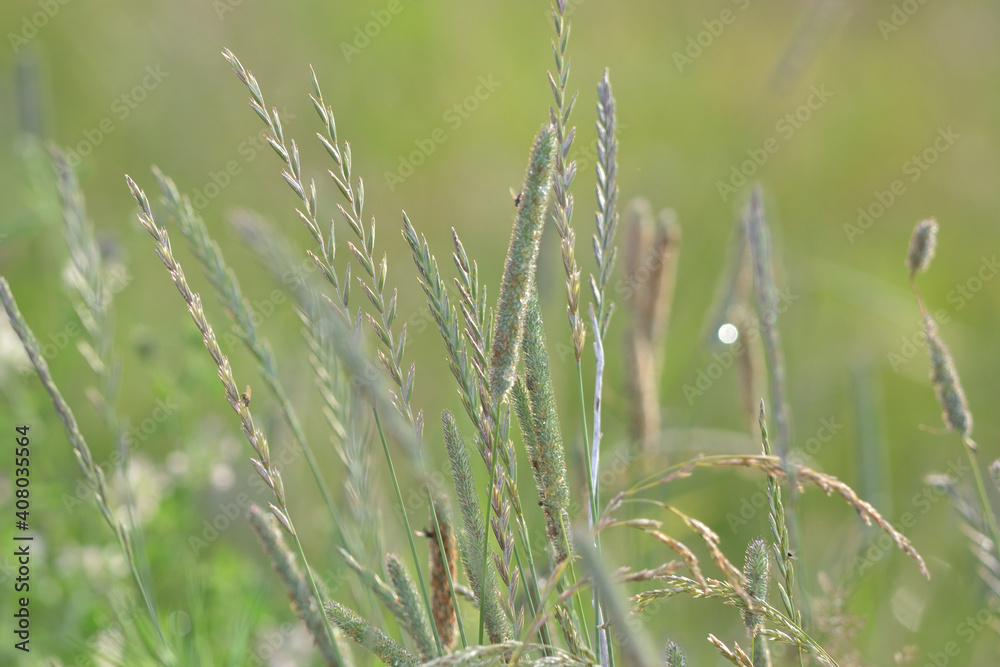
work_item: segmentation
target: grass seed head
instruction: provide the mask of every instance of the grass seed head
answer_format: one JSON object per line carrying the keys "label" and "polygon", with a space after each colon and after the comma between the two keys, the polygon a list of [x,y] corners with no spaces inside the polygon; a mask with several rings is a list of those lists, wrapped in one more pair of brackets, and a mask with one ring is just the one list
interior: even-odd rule
{"label": "grass seed head", "polygon": [[930,316],[925,316],[926,333],[931,365],[931,378],[938,400],[942,407],[942,415],[945,425],[967,437],[971,435],[973,423],[972,417],[950,351],[938,334],[936,324]]}
{"label": "grass seed head", "polygon": [[925,271],[934,255],[938,226],[935,220],[931,218],[920,222],[915,228],[911,237],[906,262],[911,278],[917,273]]}

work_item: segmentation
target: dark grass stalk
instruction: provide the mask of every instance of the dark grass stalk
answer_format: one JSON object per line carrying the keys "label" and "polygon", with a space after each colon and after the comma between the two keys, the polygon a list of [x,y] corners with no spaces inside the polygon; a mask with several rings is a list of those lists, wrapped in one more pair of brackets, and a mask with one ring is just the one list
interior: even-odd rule
{"label": "dark grass stalk", "polygon": [[334,636],[324,631],[323,615],[317,607],[309,584],[295,561],[295,556],[286,545],[282,534],[274,524],[275,518],[254,505],[249,510],[248,517],[250,524],[268,557],[285,586],[294,611],[309,629],[326,664],[331,665],[344,664]]}
{"label": "dark grass stalk", "polygon": [[764,215],[762,190],[759,185],[754,185],[747,214],[745,218],[746,234],[750,247],[754,271],[757,301],[770,381],[770,390],[773,416],[777,427],[777,455],[782,462],[787,467],[790,441],[787,410],[785,399],[785,371],[779,331],[777,327],[776,290],[773,279],[770,235]]}
{"label": "dark grass stalk", "polygon": [[[771,239],[763,208],[763,193],[759,184],[755,184],[745,219],[746,236],[751,254],[762,338],[767,363],[772,414],[777,428],[777,454],[788,476],[789,503],[785,511],[785,529],[789,545],[789,552],[800,553],[800,547],[796,508],[798,485],[794,466],[789,463],[789,454],[791,446],[788,409],[786,401],[786,381],[784,359],[778,325],[777,292],[774,284]],[[808,621],[808,609],[799,610]]]}
{"label": "dark grass stalk", "polygon": [[9,285],[5,278],[0,275],[0,298],[8,317],[41,381],[50,397],[72,447],[79,467],[93,491],[94,498],[105,521],[114,533],[144,602],[147,614],[167,655],[156,656],[159,664],[174,665],[174,659],[158,621],[152,597],[136,567],[129,529],[115,514],[108,502],[109,496],[104,472],[94,461],[88,445],[80,431],[74,415],[55,383],[36,339],[20,312]]}
{"label": "dark grass stalk", "polygon": [[237,336],[259,364],[260,372],[269,388],[276,397],[297,444],[301,449],[337,531],[343,541],[347,544],[342,521],[319,468],[319,465],[302,429],[287,392],[279,377],[276,360],[268,340],[260,336],[249,307],[235,274],[226,263],[219,246],[210,236],[203,220],[195,211],[189,198],[181,195],[173,181],[154,166],[153,171],[162,194],[163,201],[224,306],[228,315],[238,325]]}
{"label": "dark grass stalk", "polygon": [[[322,608],[323,600],[288,511],[282,477],[279,471],[271,463],[269,446],[263,433],[255,427],[248,401],[244,401],[235,381],[228,358],[219,347],[214,331],[203,311],[200,295],[191,290],[181,265],[174,258],[167,230],[156,223],[146,195],[130,177],[125,177],[139,209],[138,216],[140,222],[154,240],[157,254],[170,274],[171,278],[188,307],[189,313],[201,333],[207,349],[213,358],[229,404],[240,419],[242,430],[257,458],[251,458],[251,463],[260,477],[272,491],[278,504],[268,504],[271,511],[294,541],[319,608]],[[329,640],[336,654],[338,650],[332,629],[324,617],[322,626],[325,630],[325,637],[316,637],[316,642]],[[332,664],[341,664],[338,653],[338,661]]]}
{"label": "dark grass stalk", "polygon": [[659,394],[659,384],[664,362],[664,342],[674,290],[681,234],[672,211],[666,209],[655,218],[648,200],[637,199],[630,202],[625,215],[624,267],[628,289],[624,297],[630,312],[629,328],[625,340],[631,435],[643,451],[652,452],[657,448],[661,422]]}
{"label": "dark grass stalk", "polygon": [[463,648],[467,647],[468,643],[463,622],[459,613],[455,579],[457,575],[458,548],[447,498],[441,494],[436,498],[431,515],[431,529],[425,536],[429,539],[431,585],[434,604],[434,620],[445,651],[450,651],[454,648],[456,629],[460,636]]}

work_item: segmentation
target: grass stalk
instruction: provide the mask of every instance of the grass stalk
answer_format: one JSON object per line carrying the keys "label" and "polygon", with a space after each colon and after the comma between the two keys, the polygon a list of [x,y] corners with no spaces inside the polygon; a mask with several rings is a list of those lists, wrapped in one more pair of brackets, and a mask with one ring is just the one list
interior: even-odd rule
{"label": "grass stalk", "polygon": [[[774,283],[770,234],[764,213],[762,188],[757,183],[753,188],[745,222],[746,236],[752,260],[762,339],[767,363],[772,412],[777,428],[777,454],[788,476],[789,503],[784,512],[784,526],[782,530],[788,542],[786,553],[800,554],[799,535],[796,510],[798,485],[794,466],[789,463],[789,454],[791,446],[787,404],[785,400],[785,366],[778,326],[777,293]],[[807,609],[798,609],[807,618]]]}
{"label": "grass stalk", "polygon": [[[221,351],[213,329],[205,316],[200,295],[190,289],[183,270],[173,255],[168,232],[155,221],[146,195],[130,176],[126,176],[126,181],[139,208],[138,217],[141,224],[154,239],[156,253],[168,270],[172,280],[188,307],[189,313],[201,333],[206,347],[215,362],[228,402],[240,419],[242,430],[257,458],[251,458],[251,463],[261,478],[272,491],[278,504],[270,503],[270,510],[281,523],[294,542],[319,609],[323,609],[323,597],[317,585],[300,540],[288,512],[284,487],[280,472],[271,463],[269,446],[263,433],[255,427],[248,402],[244,401],[234,379],[228,357]],[[336,659],[332,664],[338,665],[343,664],[332,628],[324,615],[322,625],[326,636],[315,638],[317,642],[329,641]]]}
{"label": "grass stalk", "polygon": [[938,333],[936,323],[927,310],[915,282],[916,274],[926,271],[935,253],[938,229],[938,224],[933,218],[923,221],[916,226],[911,237],[906,259],[910,284],[923,316],[931,365],[931,378],[937,399],[942,408],[942,418],[948,430],[954,430],[960,432],[974,475],[976,490],[985,521],[990,530],[993,543],[993,554],[1000,557],[1000,536],[995,515],[984,485],[982,473],[976,454],[978,447],[972,439],[973,420],[951,352]]}
{"label": "grass stalk", "polygon": [[328,511],[334,523],[334,528],[347,545],[341,518],[321,473],[318,462],[305,436],[284,386],[279,377],[275,358],[268,340],[260,336],[254,319],[235,274],[226,263],[218,244],[211,238],[203,220],[195,211],[188,196],[181,195],[173,181],[154,166],[154,173],[163,197],[163,201],[226,309],[227,314],[238,326],[238,337],[257,362],[266,384],[277,399],[295,440],[302,451]]}
{"label": "grass stalk", "polygon": [[480,611],[480,635],[479,644],[483,643],[483,628],[493,643],[503,643],[511,638],[511,627],[499,606],[495,591],[495,573],[488,558],[484,561],[481,556],[488,540],[486,524],[482,521],[483,515],[467,450],[453,416],[447,411],[443,411],[442,417],[446,445],[464,524],[464,536],[461,542],[463,561],[469,581],[478,599]]}
{"label": "grass stalk", "polygon": [[334,637],[331,642],[325,641],[324,625],[323,620],[325,616],[320,609],[314,609],[317,598],[313,598],[310,586],[296,564],[294,555],[288,548],[281,533],[275,525],[276,518],[254,505],[249,509],[248,518],[252,528],[267,554],[272,565],[284,584],[298,616],[310,629],[312,636],[317,639],[317,645],[327,665],[338,665],[343,663]]}
{"label": "grass stalk", "polygon": [[4,277],[0,276],[0,299],[9,319],[41,381],[50,397],[73,449],[78,465],[86,478],[89,486],[94,490],[94,498],[105,521],[114,533],[145,605],[147,615],[157,634],[165,654],[156,657],[160,664],[173,665],[174,661],[165,637],[159,624],[153,600],[134,562],[134,554],[128,529],[108,504],[109,496],[104,472],[94,461],[88,445],[80,431],[73,412],[62,396],[52,377],[36,338],[20,312],[10,286]]}
{"label": "grass stalk", "polygon": [[[413,538],[414,533],[409,521],[402,495],[380,417],[377,407],[373,407],[373,414],[395,493],[402,517],[407,538],[425,608],[429,616],[434,617],[427,588],[423,575]],[[432,625],[435,645],[438,655],[443,655],[443,649],[436,626]]]}
{"label": "grass stalk", "polygon": [[78,349],[101,381],[98,393],[92,397],[111,435],[116,452],[120,457],[119,471],[128,524],[121,523],[120,545],[142,596],[154,628],[165,648],[166,643],[155,612],[155,594],[145,547],[144,532],[136,512],[136,504],[129,477],[130,449],[124,442],[125,433],[115,408],[121,382],[121,362],[114,351],[114,320],[111,306],[113,294],[106,286],[110,267],[106,266],[99,247],[93,225],[87,215],[85,199],[79,186],[75,172],[64,152],[54,144],[48,148],[55,168],[66,238],[73,269],[70,283],[78,300],[74,307],[92,341],[78,344]]}

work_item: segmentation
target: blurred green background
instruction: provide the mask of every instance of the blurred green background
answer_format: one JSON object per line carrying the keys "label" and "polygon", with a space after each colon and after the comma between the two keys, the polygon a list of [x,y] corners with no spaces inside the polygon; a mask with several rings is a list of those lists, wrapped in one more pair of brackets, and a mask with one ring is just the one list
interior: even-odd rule
{"label": "blurred green background", "polygon": [[[855,555],[881,553],[850,509],[811,488],[801,500],[803,585],[848,632],[855,615],[864,625],[843,645],[827,639],[847,664],[891,664],[894,653],[915,644],[915,664],[930,664],[955,642],[948,664],[995,664],[998,635],[966,625],[986,604],[976,566],[949,501],[926,493],[925,476],[964,460],[959,438],[920,429],[941,424],[903,260],[912,226],[933,215],[941,225],[937,258],[918,282],[930,309],[947,311],[940,331],[952,349],[971,407],[984,463],[1000,455],[996,414],[1000,280],[995,280],[1000,232],[1000,17],[993,2],[716,1],[708,3],[571,0],[570,89],[580,91],[575,113],[577,255],[586,275],[594,267],[592,252],[596,83],[607,66],[618,103],[620,204],[640,195],[676,211],[684,236],[662,380],[665,461],[700,451],[756,451],[755,434],[741,415],[737,376],[731,370],[690,402],[684,390],[725,351],[706,330],[736,218],[754,179],[762,182],[775,245],[778,285],[795,299],[781,319],[796,447],[817,436],[825,420],[839,425],[809,461],[860,489],[896,522],[909,511],[917,520],[906,531],[928,562],[933,578],[926,582],[909,559],[889,549],[859,573]],[[399,286],[399,318],[410,322],[408,363],[418,363],[414,404],[425,411],[427,456],[441,462],[439,411],[459,406],[436,329],[422,312],[423,299],[400,229],[403,208],[451,276],[450,227],[456,227],[495,295],[513,215],[508,189],[520,184],[532,135],[548,116],[552,26],[547,2],[460,3],[380,2],[14,2],[0,6],[0,265],[39,341],[51,344],[48,362],[99,462],[111,456],[107,431],[86,397],[93,375],[75,348],[76,317],[61,278],[68,258],[52,175],[40,142],[51,140],[80,155],[77,169],[92,219],[123,280],[115,299],[116,337],[124,365],[119,411],[137,428],[160,406],[171,406],[134,452],[134,470],[161,619],[176,637],[197,637],[221,665],[242,635],[249,646],[231,665],[259,655],[266,665],[308,664],[309,644],[289,610],[279,583],[242,520],[197,554],[188,541],[242,493],[262,503],[243,441],[196,329],[137,220],[123,173],[154,193],[153,163],[193,197],[253,303],[264,303],[276,286],[225,221],[234,208],[252,208],[276,223],[303,254],[310,241],[242,85],[219,53],[227,46],[254,72],[302,152],[303,169],[319,186],[321,219],[330,219],[338,199],[308,96],[312,63],[365,183],[368,214],[378,218],[376,253],[389,253],[389,284]],[[15,340],[4,330],[0,432],[12,448],[14,424],[31,426],[33,524],[41,541],[33,570],[31,659],[14,653],[6,629],[0,659],[20,664],[85,664],[95,642],[114,647],[116,612],[135,604],[131,579],[91,497],[72,503],[80,477],[66,438],[36,375],[19,371]],[[660,493],[719,531],[727,554],[738,562],[748,539],[769,532],[762,511],[737,526],[731,516],[758,492],[758,479],[746,474],[703,472]],[[287,303],[262,324],[334,490],[343,469],[328,442],[296,317]],[[568,445],[580,444],[575,378],[564,311],[564,278],[554,228],[543,241],[540,287]],[[723,664],[704,636],[745,641],[739,615],[714,602],[677,599],[645,626],[653,640],[679,639],[694,664]],[[285,471],[291,506],[313,563],[323,572],[340,572],[328,521],[303,460]],[[611,327],[605,409],[606,462],[628,451],[620,311]],[[227,331],[226,317],[178,236],[173,245],[218,332]],[[616,567],[641,552],[644,567],[671,558],[649,542],[630,535],[606,555]],[[440,128],[445,138],[401,183],[386,177]],[[254,406],[273,443],[290,438],[261,385]],[[12,601],[11,519],[0,526],[3,610]],[[240,384],[261,384],[246,353],[223,340]],[[387,549],[405,550],[388,492],[382,514]],[[0,479],[0,506],[12,507],[12,473]],[[655,464],[635,463],[605,495]],[[575,481],[583,478],[577,453],[571,460]],[[377,451],[378,484],[387,480]],[[850,644],[865,662],[851,662]]]}

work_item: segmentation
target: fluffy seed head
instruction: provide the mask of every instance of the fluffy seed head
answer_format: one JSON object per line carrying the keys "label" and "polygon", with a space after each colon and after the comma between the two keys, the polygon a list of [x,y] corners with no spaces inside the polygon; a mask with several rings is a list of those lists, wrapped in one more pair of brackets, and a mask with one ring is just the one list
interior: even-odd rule
{"label": "fluffy seed head", "polygon": [[935,220],[931,218],[920,222],[915,228],[911,238],[906,260],[906,265],[912,278],[916,273],[925,271],[934,255],[938,226]]}
{"label": "fluffy seed head", "polygon": [[666,667],[687,667],[686,656],[677,643],[671,640],[666,643],[665,654],[665,663]]}
{"label": "fluffy seed head", "polygon": [[936,323],[928,314],[925,318],[926,333],[931,365],[931,378],[938,400],[942,407],[942,415],[945,425],[967,437],[971,435],[973,423],[972,417],[950,352],[938,334]]}
{"label": "fluffy seed head", "polygon": [[[764,540],[758,538],[748,545],[745,556],[744,573],[747,593],[755,600],[766,601],[768,588],[769,561],[767,553],[767,548]],[[753,637],[763,627],[763,617],[757,612],[747,609],[743,613],[745,623],[748,631]]]}

